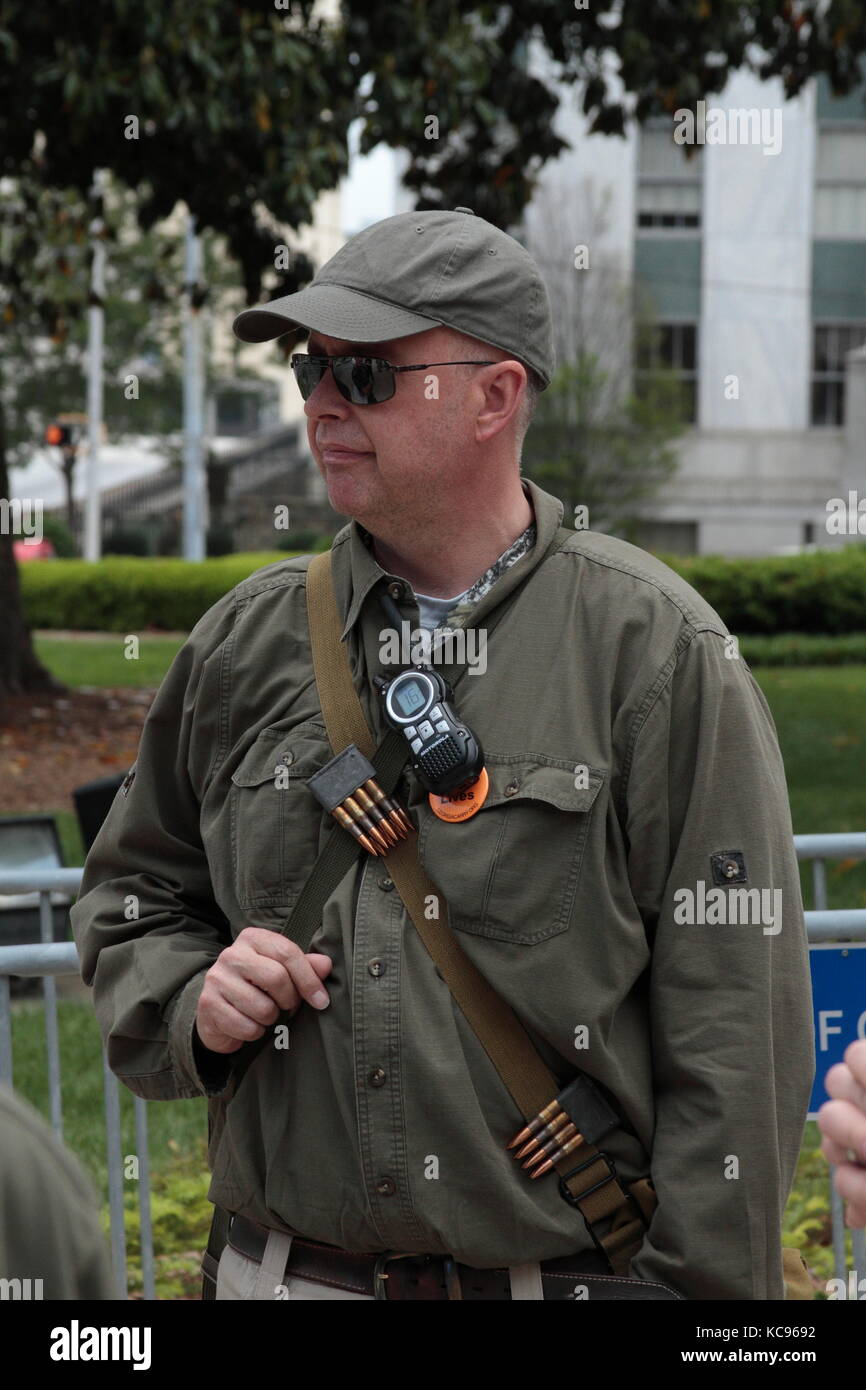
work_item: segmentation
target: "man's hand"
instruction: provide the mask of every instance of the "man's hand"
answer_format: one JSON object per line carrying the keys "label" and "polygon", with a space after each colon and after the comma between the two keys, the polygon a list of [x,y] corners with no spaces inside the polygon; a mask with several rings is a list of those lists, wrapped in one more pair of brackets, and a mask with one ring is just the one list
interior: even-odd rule
{"label": "man's hand", "polygon": [[[833,1178],[836,1189],[847,1202],[846,1220],[850,1227],[866,1227],[866,1041],[862,1040],[849,1045],[845,1053],[845,1062],[834,1065],[828,1072],[825,1083],[828,1094],[834,1098],[824,1103],[818,1113],[818,1123],[824,1137],[820,1148],[830,1163],[838,1166]],[[852,1163],[849,1150],[856,1154],[857,1163]]]}
{"label": "man's hand", "polygon": [[197,1007],[196,1030],[204,1047],[218,1053],[235,1053],[244,1043],[260,1038],[283,1011],[295,1012],[304,1000],[319,1010],[328,1006],[329,998],[321,983],[332,969],[332,960],[324,954],[304,954],[297,945],[278,933],[255,927],[247,927],[242,930],[231,946],[222,951],[214,965],[207,971]]}

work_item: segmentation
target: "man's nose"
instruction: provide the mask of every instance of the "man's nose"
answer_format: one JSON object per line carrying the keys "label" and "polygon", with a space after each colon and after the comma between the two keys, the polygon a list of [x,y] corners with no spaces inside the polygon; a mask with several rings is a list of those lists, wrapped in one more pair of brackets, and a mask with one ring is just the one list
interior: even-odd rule
{"label": "man's nose", "polygon": [[337,415],[345,419],[349,413],[350,405],[341,394],[338,389],[329,365],[311,394],[304,403],[304,411],[310,419],[323,415]]}

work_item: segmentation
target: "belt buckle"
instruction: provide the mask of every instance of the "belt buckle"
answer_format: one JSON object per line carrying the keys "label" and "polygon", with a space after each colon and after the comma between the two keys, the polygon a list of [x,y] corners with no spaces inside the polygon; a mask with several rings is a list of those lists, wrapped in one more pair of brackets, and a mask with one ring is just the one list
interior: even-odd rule
{"label": "belt buckle", "polygon": [[[377,1257],[373,1270],[374,1298],[388,1301],[388,1295],[386,1281],[389,1277],[385,1267],[391,1261],[403,1258],[425,1258],[418,1252],[404,1252],[386,1251]],[[462,1288],[456,1262],[452,1255],[442,1257],[448,1300],[463,1300]]]}
{"label": "belt buckle", "polygon": [[379,1300],[388,1300],[387,1286],[385,1281],[390,1277],[385,1270],[385,1266],[392,1261],[397,1259],[411,1257],[411,1252],[386,1251],[379,1255],[376,1260],[373,1273],[374,1289],[374,1297]]}

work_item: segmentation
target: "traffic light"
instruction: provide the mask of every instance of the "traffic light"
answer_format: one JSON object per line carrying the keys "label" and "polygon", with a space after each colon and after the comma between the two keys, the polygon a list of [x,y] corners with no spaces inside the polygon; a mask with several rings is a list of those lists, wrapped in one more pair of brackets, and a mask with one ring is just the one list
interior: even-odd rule
{"label": "traffic light", "polygon": [[72,437],[70,427],[63,424],[52,423],[47,426],[45,430],[45,442],[51,446],[66,447],[72,445]]}

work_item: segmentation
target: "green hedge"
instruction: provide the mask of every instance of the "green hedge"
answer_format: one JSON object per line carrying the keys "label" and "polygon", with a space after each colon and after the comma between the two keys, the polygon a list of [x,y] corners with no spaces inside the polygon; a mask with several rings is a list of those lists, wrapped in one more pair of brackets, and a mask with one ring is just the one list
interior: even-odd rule
{"label": "green hedge", "polygon": [[734,559],[714,555],[687,557],[662,554],[659,558],[674,568],[715,608],[733,634],[810,633],[828,635],[866,631],[866,546],[853,544],[837,551],[816,551],[798,555],[752,559]]}
{"label": "green hedge", "polygon": [[[21,565],[20,570],[27,622],[34,628],[88,629],[121,632],[155,629],[188,630],[218,598],[255,570],[286,557],[286,552],[274,551],[223,556],[196,563],[164,558],[114,557],[93,565],[77,559]],[[841,636],[854,644],[866,630],[866,546],[852,545],[838,551],[820,551],[795,556],[737,560],[718,556],[683,557],[664,554],[659,557],[683,576],[719,613],[733,634],[742,637],[753,635],[785,637],[773,664],[799,664],[808,650],[790,634],[810,634],[822,638]]]}
{"label": "green hedge", "polygon": [[255,571],[271,563],[289,558],[285,552],[273,551],[230,555],[194,563],[168,558],[109,557],[95,564],[80,560],[59,560],[23,565],[19,568],[26,620],[32,628],[140,632],[149,628],[188,632],[202,615],[224,594]]}
{"label": "green hedge", "polygon": [[750,666],[789,667],[818,666],[866,665],[866,630],[849,634],[826,637],[799,633],[776,634],[769,636],[747,635],[739,643],[740,654]]}

